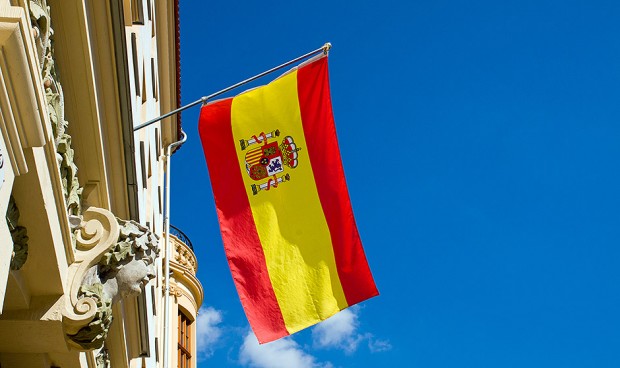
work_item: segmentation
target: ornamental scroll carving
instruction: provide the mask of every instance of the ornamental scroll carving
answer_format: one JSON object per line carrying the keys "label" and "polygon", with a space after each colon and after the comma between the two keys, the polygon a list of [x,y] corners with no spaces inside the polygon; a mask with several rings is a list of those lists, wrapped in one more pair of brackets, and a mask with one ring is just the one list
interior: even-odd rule
{"label": "ornamental scroll carving", "polygon": [[104,209],[92,207],[85,211],[81,226],[75,232],[76,244],[75,261],[69,268],[69,290],[65,297],[65,304],[63,310],[63,324],[69,343],[79,350],[98,349],[102,347],[112,321],[112,306],[121,299],[127,296],[139,294],[143,288],[155,275],[154,261],[158,254],[158,238],[146,228],[133,221],[126,221],[115,218],[112,213]]}
{"label": "ornamental scroll carving", "polygon": [[169,289],[169,295],[173,296],[177,299],[183,295],[183,293],[182,289],[177,286],[176,284],[171,283]]}

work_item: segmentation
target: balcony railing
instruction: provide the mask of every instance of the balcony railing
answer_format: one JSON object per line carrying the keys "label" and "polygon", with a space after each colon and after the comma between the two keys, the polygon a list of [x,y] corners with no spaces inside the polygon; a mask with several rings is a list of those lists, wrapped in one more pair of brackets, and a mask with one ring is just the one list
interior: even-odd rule
{"label": "balcony railing", "polygon": [[193,246],[190,240],[186,234],[176,227],[172,225],[170,225],[170,234],[173,235],[188,246],[192,251],[193,253],[194,249]]}

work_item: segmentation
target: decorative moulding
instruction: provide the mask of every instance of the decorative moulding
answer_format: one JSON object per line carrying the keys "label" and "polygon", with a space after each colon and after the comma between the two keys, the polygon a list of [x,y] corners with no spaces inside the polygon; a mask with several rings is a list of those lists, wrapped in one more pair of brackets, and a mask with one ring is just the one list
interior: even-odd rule
{"label": "decorative moulding", "polygon": [[27,167],[23,149],[33,147],[42,147],[51,139],[45,124],[45,101],[42,90],[42,82],[38,66],[34,64],[37,59],[25,12],[22,8],[4,5],[0,5],[0,127],[5,138],[9,159],[17,176],[27,172]]}

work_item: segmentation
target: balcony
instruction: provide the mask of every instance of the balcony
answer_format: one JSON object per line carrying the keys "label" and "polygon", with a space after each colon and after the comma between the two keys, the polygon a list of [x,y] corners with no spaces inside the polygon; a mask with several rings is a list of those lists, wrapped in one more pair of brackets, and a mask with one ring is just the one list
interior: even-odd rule
{"label": "balcony", "polygon": [[180,266],[185,268],[195,275],[197,270],[197,264],[195,255],[193,250],[193,246],[188,236],[178,228],[170,224],[170,237],[172,248],[174,251],[171,261],[176,263]]}
{"label": "balcony", "polygon": [[178,228],[173,225],[170,225],[170,234],[174,236],[179,240],[189,247],[192,251],[193,253],[193,246],[188,236],[184,233]]}

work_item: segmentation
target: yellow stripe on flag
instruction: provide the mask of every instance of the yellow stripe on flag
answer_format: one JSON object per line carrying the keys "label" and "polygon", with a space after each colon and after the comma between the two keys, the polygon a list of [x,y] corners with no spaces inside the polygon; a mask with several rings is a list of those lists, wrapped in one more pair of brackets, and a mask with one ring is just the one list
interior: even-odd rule
{"label": "yellow stripe on flag", "polygon": [[[268,138],[270,143],[277,139],[278,145],[287,136],[291,136],[299,148],[298,166],[293,169],[285,167],[290,176],[290,180],[279,184],[277,188],[253,194],[250,185],[263,183],[268,180],[255,181],[250,178],[245,169],[245,152],[237,147],[237,155],[252,213],[265,256],[270,279],[288,331],[293,333],[329,317],[348,306],[338,275],[328,226],[320,202],[306,145],[297,93],[297,72],[292,72],[266,86],[241,94],[233,99],[231,117],[234,142],[277,129],[281,132],[280,137]],[[248,147],[249,150],[261,147],[260,143]]]}

